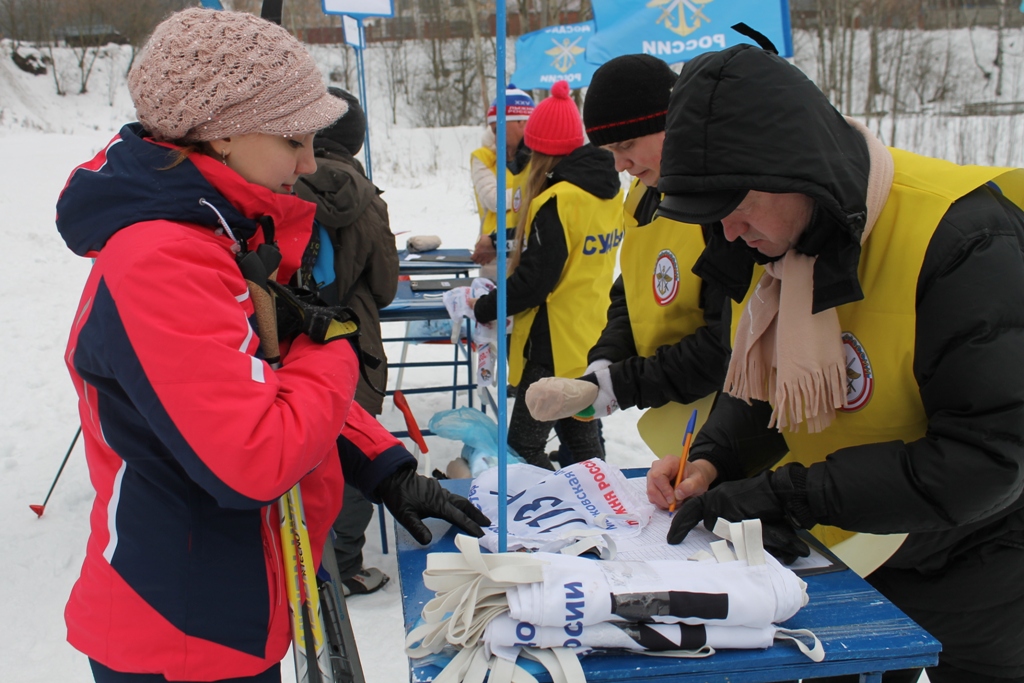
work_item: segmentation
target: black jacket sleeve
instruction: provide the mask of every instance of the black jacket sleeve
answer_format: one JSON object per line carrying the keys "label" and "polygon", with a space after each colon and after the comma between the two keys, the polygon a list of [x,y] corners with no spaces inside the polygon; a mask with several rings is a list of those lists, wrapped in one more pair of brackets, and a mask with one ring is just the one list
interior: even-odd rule
{"label": "black jacket sleeve", "polygon": [[630,322],[623,280],[620,274],[614,282],[610,290],[610,302],[607,313],[607,321],[600,337],[588,354],[588,363],[603,359],[614,363],[637,355],[631,323]]}
{"label": "black jacket sleeve", "polygon": [[736,480],[755,475],[777,463],[789,450],[782,434],[776,430],[767,428],[773,408],[767,402],[753,401],[749,405],[741,400],[723,393],[718,396],[702,429],[694,438],[690,456],[691,460],[704,459],[716,466],[718,473],[717,483]]}
{"label": "black jacket sleeve", "polygon": [[[841,449],[808,468],[806,487],[813,520],[859,532],[911,534],[887,566],[939,569],[949,556],[998,536],[1024,529],[1021,493],[1024,488],[1024,363],[1019,361],[1024,338],[1024,213],[984,186],[955,203],[937,227],[929,245],[918,280],[914,372],[928,419],[927,435],[918,441],[872,443]],[[718,464],[720,479],[751,473],[774,459],[782,436],[769,437],[765,405],[721,400],[695,442],[693,453]]]}
{"label": "black jacket sleeve", "polygon": [[616,399],[621,408],[636,406],[642,408],[659,407],[669,402],[690,403],[721,389],[726,373],[729,356],[727,337],[722,328],[722,315],[726,300],[724,294],[717,286],[702,282],[701,299],[705,325],[676,343],[659,347],[651,357],[640,357],[635,354],[611,365],[609,370]]}
{"label": "black jacket sleeve", "polygon": [[[538,211],[534,219],[527,245],[522,254],[517,268],[507,279],[506,299],[507,315],[513,315],[532,308],[542,306],[559,281],[568,256],[565,234],[558,215],[557,196],[552,196]],[[497,319],[497,300],[496,291],[480,297],[476,302],[474,312],[478,322],[487,323]]]}
{"label": "black jacket sleeve", "polygon": [[1024,364],[1020,359],[1024,343],[1024,213],[987,187],[980,188],[953,205],[936,230],[927,251],[918,284],[914,372],[928,419],[927,436],[911,443],[891,442],[842,449],[809,469],[807,486],[810,506],[818,521],[861,532],[913,532],[895,559],[899,565],[920,567],[922,558],[944,554],[954,543],[977,543],[996,531],[1000,520],[1011,513],[1020,518],[1021,493],[1024,488]]}

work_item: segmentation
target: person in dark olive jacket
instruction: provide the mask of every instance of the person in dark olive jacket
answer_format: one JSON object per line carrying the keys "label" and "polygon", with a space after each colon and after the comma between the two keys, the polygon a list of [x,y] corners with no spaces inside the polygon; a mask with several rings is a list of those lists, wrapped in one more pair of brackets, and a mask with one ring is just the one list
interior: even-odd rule
{"label": "person in dark olive jacket", "polygon": [[[877,589],[943,643],[938,667],[927,670],[932,683],[1024,680],[1024,399],[1024,257],[1024,181],[1021,170],[963,166],[884,147],[865,127],[840,115],[807,76],[768,49],[742,45],[695,58],[684,67],[671,97],[659,187],[666,195],[659,210],[674,218],[713,226],[708,244],[695,269],[703,277],[723,284],[737,303],[731,310],[733,350],[723,394],[695,442],[683,482],[673,491],[676,457],[656,462],[648,476],[648,497],[661,507],[685,499],[674,517],[668,540],[676,544],[699,522],[761,518],[767,546],[788,561],[807,552],[794,528],[806,528],[835,549],[867,540],[882,546],[874,563],[864,549],[844,555]],[[917,670],[887,674],[885,680],[917,680]],[[866,540],[859,533],[888,535]]]}
{"label": "person in dark olive jacket", "polygon": [[[390,228],[387,204],[379,197],[382,193],[366,176],[361,163],[354,157],[362,148],[366,130],[366,117],[357,97],[340,88],[330,87],[328,93],[347,102],[348,112],[332,125],[317,133],[313,143],[317,172],[301,177],[295,188],[298,197],[316,203],[317,234],[311,242],[309,262],[315,260],[314,266],[303,270],[325,302],[350,307],[360,320],[359,346],[362,351],[380,362],[376,367],[366,364],[356,390],[355,401],[371,415],[381,414],[387,380],[387,366],[378,311],[392,302],[397,290],[399,262],[394,236]],[[363,566],[362,548],[365,542],[365,531],[372,518],[373,506],[354,485],[345,485],[343,509],[334,524],[334,545],[341,579],[346,595],[372,593],[384,586],[390,578],[377,568]]]}
{"label": "person in dark olive jacket", "polygon": [[[348,103],[348,113],[331,126],[318,133],[314,140],[314,155],[317,161],[317,172],[301,177],[295,188],[298,197],[317,204],[316,219],[328,241],[319,240],[319,248],[327,252],[326,262],[334,266],[320,275],[316,283],[321,297],[329,304],[341,304],[353,309],[360,321],[360,349],[382,362],[375,368],[366,368],[366,378],[361,379],[355,398],[363,408],[375,416],[381,414],[384,398],[377,389],[384,390],[387,380],[387,363],[381,338],[379,311],[391,303],[397,290],[399,263],[395,238],[390,226],[387,205],[381,197],[382,191],[368,179],[362,165],[355,156],[362,148],[366,127],[366,118],[358,99],[341,88],[331,87],[327,91]],[[332,278],[330,286],[320,278]]]}

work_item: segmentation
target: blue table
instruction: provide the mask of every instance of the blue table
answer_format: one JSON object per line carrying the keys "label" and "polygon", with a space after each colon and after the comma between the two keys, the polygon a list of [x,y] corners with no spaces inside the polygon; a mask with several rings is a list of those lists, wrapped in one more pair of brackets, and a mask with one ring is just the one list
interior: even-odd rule
{"label": "blue table", "polygon": [[[449,339],[433,337],[410,336],[408,325],[405,336],[384,338],[383,342],[401,342],[403,346],[400,362],[389,362],[389,367],[399,369],[396,387],[400,388],[405,368],[453,367],[452,384],[402,389],[406,395],[442,392],[452,392],[452,408],[456,408],[458,391],[466,391],[468,404],[473,406],[474,374],[475,370],[472,354],[471,328],[467,327],[467,337],[453,345],[452,360],[424,361],[406,361],[408,349],[410,343],[450,343]],[[390,305],[380,310],[380,322],[409,322],[423,320],[448,320],[449,316],[442,299],[443,291],[413,292],[407,279],[398,282],[397,294]],[[467,379],[465,383],[459,384],[459,369],[465,369]]]}
{"label": "blue table", "polygon": [[399,280],[396,294],[391,304],[380,310],[380,322],[427,320],[448,319],[449,315],[442,300],[443,291],[421,292],[413,292],[408,280]]}
{"label": "blue table", "polygon": [[[936,665],[941,647],[938,642],[851,570],[805,577],[811,602],[783,626],[795,629],[805,628],[813,631],[822,642],[826,655],[822,663],[812,662],[790,645],[779,643],[767,650],[723,650],[706,659],[672,659],[622,653],[594,653],[580,659],[588,681],[650,681],[660,683],[691,682],[726,683],[763,683],[815,677],[860,674],[862,683],[880,683],[881,672]],[[433,592],[423,587],[422,576],[428,552],[454,552],[454,530],[450,529],[439,538],[437,532],[430,546],[420,547],[405,530],[398,526],[397,551],[406,633],[416,624],[424,604],[433,597]],[[421,666],[418,661],[411,661],[411,680],[415,683],[433,680],[442,668],[433,665]],[[441,484],[462,495],[468,494],[469,480],[445,480]],[[536,675],[540,681],[551,681],[546,672]],[[629,470],[626,476],[639,474],[640,470]]]}
{"label": "blue table", "polygon": [[471,260],[471,251],[467,249],[438,249],[418,254],[419,258],[408,260],[410,255],[407,250],[399,250],[399,275],[418,274],[457,274],[468,275],[469,271],[480,267]]}

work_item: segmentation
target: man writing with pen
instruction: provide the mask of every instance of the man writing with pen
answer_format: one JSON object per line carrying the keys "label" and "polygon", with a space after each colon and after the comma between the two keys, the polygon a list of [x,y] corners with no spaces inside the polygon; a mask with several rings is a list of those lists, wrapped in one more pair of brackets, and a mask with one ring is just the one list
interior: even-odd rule
{"label": "man writing with pen", "polygon": [[[684,67],[671,95],[658,189],[664,193],[660,213],[712,229],[694,272],[723,286],[734,302],[731,312],[732,356],[723,392],[695,440],[681,483],[673,485],[680,458],[670,455],[654,463],[648,475],[648,497],[664,509],[677,504],[668,541],[678,544],[696,524],[761,518],[768,550],[789,561],[808,552],[795,530],[805,528],[832,547],[859,533],[880,534],[890,556],[860,570],[872,585],[943,643],[939,666],[927,670],[931,683],[1024,681],[1024,436],[1024,256],[1024,171],[961,166],[885,147],[865,127],[840,115],[809,79],[766,47],[742,45],[697,57]],[[919,670],[886,673],[885,681],[916,681]],[[851,566],[865,557],[843,557]]]}

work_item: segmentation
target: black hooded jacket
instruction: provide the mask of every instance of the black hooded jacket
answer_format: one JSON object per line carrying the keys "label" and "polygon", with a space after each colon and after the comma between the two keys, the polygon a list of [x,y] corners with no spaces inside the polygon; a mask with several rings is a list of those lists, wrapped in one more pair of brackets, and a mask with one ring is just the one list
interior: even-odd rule
{"label": "black hooded jacket", "polygon": [[[803,73],[778,56],[746,44],[727,50],[698,56],[683,71],[673,91],[667,121],[659,190],[665,194],[705,192],[715,190],[754,190],[777,193],[802,193],[814,199],[817,208],[811,225],[795,248],[804,254],[820,256],[815,267],[814,312],[863,298],[856,274],[866,216],[865,196],[870,162],[866,143]],[[740,301],[747,291],[754,262],[766,262],[766,258],[740,241],[726,242],[720,223],[713,225],[707,249],[693,270],[706,279],[721,283],[733,299]]]}
{"label": "black hooded jacket", "polygon": [[[913,370],[928,421],[926,436],[918,441],[873,443],[838,450],[806,470],[807,520],[866,533],[909,533],[909,538],[885,566],[937,576],[952,562],[974,553],[996,552],[999,547],[1024,547],[1024,366],[1019,360],[1024,340],[1024,212],[985,185],[953,203],[934,231],[917,282]],[[668,192],[695,192],[708,189],[748,189],[809,194],[817,209],[795,249],[818,257],[815,268],[815,311],[862,299],[857,273],[869,167],[866,143],[805,76],[775,56],[748,45],[698,57],[683,70],[670,107],[659,189]],[[717,466],[720,482],[749,476],[775,464],[787,451],[784,435],[768,428],[770,405],[722,396],[694,444],[692,458],[705,458]],[[712,237],[695,270],[707,279],[717,280],[739,301],[749,286],[754,253],[741,242],[726,242],[720,222],[711,226]],[[1020,577],[986,576],[982,572],[958,580],[991,580],[992,590],[1010,596],[1024,594]],[[895,252],[886,268],[912,268]],[[951,593],[942,609],[958,609],[955,586]],[[900,590],[913,594],[912,582]]]}
{"label": "black hooded jacket", "polygon": [[[507,314],[511,316],[534,307],[539,307],[530,332],[525,352],[529,360],[553,368],[553,359],[546,303],[547,298],[557,285],[568,257],[563,228],[558,214],[557,197],[551,197],[536,213],[529,238],[517,268],[507,280]],[[576,149],[556,165],[551,174],[548,187],[562,181],[568,182],[601,199],[613,199],[620,191],[620,182],[611,152],[587,144]],[[477,321],[484,323],[491,322],[497,318],[497,294],[493,292],[477,300],[474,311]]]}

